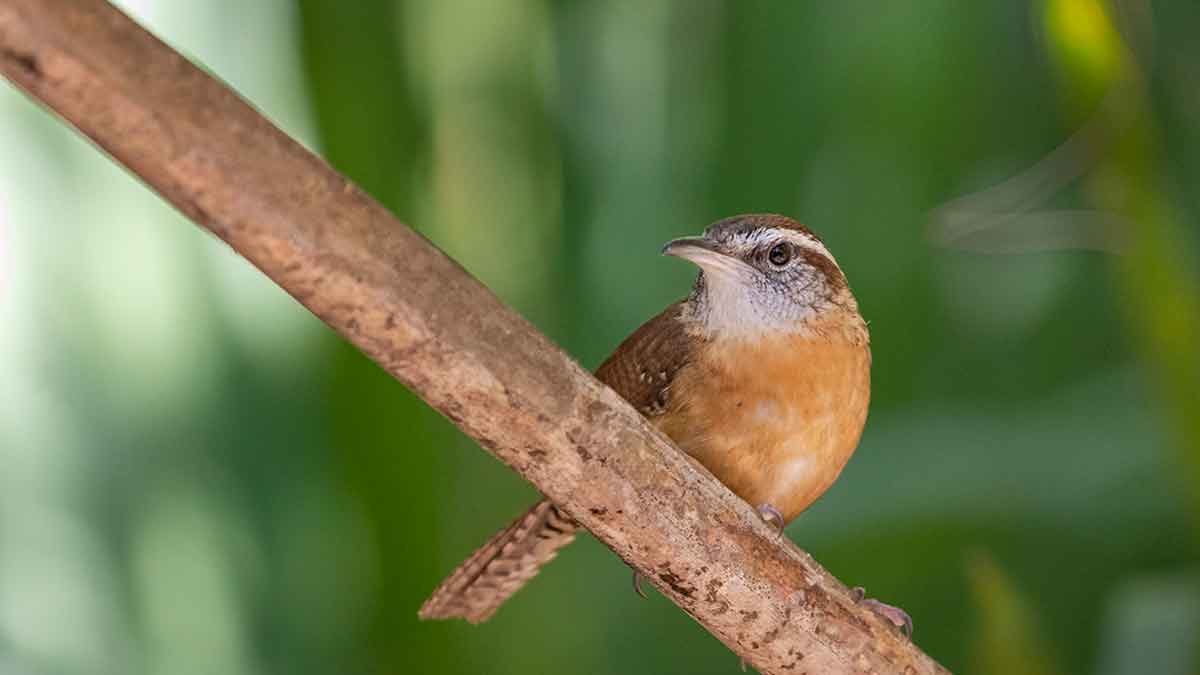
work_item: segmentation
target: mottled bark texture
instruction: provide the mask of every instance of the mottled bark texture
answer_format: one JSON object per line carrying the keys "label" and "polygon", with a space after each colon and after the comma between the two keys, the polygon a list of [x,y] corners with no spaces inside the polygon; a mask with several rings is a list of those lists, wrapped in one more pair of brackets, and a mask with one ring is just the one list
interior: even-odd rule
{"label": "mottled bark texture", "polygon": [[543,492],[749,663],[765,673],[930,673],[945,672],[890,625],[856,603],[843,585],[759,518],[756,512],[681,454],[628,404],[601,384],[461,268],[322,161],[273,126],[222,83],[210,77],[102,0],[0,0],[0,70],[19,87],[66,120],[201,226],[213,232],[322,319]]}

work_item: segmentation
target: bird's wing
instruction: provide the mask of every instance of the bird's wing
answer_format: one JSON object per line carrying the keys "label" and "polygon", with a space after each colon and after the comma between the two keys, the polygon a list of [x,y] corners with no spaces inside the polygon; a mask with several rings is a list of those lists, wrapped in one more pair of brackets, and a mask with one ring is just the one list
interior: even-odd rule
{"label": "bird's wing", "polygon": [[680,316],[685,304],[681,301],[673,304],[633,332],[596,371],[597,378],[613,389],[647,417],[653,417],[664,412],[669,398],[671,384],[679,370],[685,366],[700,338],[689,331]]}

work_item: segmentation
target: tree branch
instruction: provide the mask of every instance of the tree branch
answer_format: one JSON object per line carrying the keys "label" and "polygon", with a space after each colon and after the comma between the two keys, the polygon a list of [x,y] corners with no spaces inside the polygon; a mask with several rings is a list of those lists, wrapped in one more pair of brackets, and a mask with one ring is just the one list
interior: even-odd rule
{"label": "tree branch", "polygon": [[602,385],[462,269],[322,161],[273,126],[220,82],[210,77],[102,0],[0,0],[0,72],[77,128],[193,220],[217,235],[313,312],[562,507],[733,650],[764,673],[946,672],[869,610],[857,605],[843,585],[759,518],[755,511],[690,461],[612,391]]}

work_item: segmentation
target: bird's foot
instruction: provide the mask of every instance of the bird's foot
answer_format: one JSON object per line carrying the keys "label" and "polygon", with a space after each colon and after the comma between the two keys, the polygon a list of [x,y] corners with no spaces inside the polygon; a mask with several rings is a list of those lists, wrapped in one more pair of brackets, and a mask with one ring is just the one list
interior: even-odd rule
{"label": "bird's foot", "polygon": [[757,509],[763,520],[776,526],[778,535],[782,536],[786,523],[782,514],[772,504],[765,503],[758,506]]}
{"label": "bird's foot", "polygon": [[633,572],[632,582],[634,591],[645,600],[647,596],[641,586],[641,581],[643,576],[638,570],[634,569]]}
{"label": "bird's foot", "polygon": [[909,614],[901,608],[886,604],[878,600],[865,597],[865,591],[861,586],[850,589],[856,603],[866,606],[895,626],[903,635],[911,639],[913,632],[913,622]]}

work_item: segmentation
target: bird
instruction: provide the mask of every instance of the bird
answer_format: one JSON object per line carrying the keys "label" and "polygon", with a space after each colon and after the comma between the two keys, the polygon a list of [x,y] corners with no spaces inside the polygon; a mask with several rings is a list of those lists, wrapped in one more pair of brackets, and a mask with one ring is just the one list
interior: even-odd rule
{"label": "bird", "polygon": [[[868,328],[841,267],[818,236],[793,218],[776,214],[744,214],[714,222],[700,236],[675,239],[666,244],[661,253],[694,263],[700,270],[690,294],[634,330],[595,371],[596,378],[616,391],[684,451],[777,527],[779,532],[832,486],[860,442],[869,407],[871,355]],[[420,619],[462,618],[472,623],[484,622],[574,538],[579,525],[553,503],[544,498],[477,550],[441,584],[419,610]],[[863,598],[857,589],[858,598],[911,634],[911,620],[901,609]]]}

